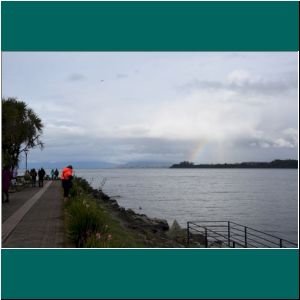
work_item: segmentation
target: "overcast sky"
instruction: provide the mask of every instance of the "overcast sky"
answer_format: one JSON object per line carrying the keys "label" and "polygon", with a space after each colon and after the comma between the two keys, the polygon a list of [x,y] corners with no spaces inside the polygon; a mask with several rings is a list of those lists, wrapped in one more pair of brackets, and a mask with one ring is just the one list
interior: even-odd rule
{"label": "overcast sky", "polygon": [[42,140],[45,142],[45,150],[30,151],[29,158],[30,162],[81,161],[104,161],[120,164],[131,161],[161,161],[176,162],[188,160],[200,163],[255,161],[268,161],[278,158],[297,158],[298,148],[298,70],[298,55],[294,52],[239,52],[235,53],[225,52],[42,52],[3,52],[2,57],[2,97],[15,97],[26,102],[41,118],[45,126]]}

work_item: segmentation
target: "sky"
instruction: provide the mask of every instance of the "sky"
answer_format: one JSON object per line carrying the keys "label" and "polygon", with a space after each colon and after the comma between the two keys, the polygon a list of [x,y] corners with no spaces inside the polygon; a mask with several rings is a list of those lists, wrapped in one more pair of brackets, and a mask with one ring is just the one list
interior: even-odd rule
{"label": "sky", "polygon": [[270,161],[274,159],[298,158],[298,53],[294,52],[2,52],[2,98],[14,97],[27,103],[41,118],[44,124],[42,139],[45,144],[44,150],[31,150],[28,156],[28,162],[87,161],[102,161],[121,165],[129,162],[142,161],[152,161],[176,163],[185,160],[197,163],[217,163],[251,161]]}

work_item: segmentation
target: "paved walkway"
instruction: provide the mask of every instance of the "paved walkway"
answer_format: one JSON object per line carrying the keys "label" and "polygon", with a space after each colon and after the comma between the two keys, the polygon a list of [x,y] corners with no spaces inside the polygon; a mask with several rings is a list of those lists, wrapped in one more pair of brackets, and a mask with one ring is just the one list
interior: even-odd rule
{"label": "paved walkway", "polygon": [[54,182],[45,182],[44,188],[27,188],[22,191],[10,194],[10,202],[2,204],[2,248],[59,248],[64,247],[64,234],[63,211],[63,206],[62,193],[59,180]]}

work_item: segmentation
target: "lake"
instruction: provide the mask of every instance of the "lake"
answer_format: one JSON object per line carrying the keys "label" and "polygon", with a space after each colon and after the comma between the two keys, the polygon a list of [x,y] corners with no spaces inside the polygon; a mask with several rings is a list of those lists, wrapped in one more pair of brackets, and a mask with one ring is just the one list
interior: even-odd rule
{"label": "lake", "polygon": [[286,169],[150,169],[98,169],[96,170],[76,170],[76,175],[81,176],[88,180],[94,188],[99,187],[103,179],[107,179],[102,190],[117,201],[121,206],[132,209],[136,212],[145,214],[149,216],[166,219],[171,225],[175,219],[185,228],[187,221],[215,220],[232,221],[260,230],[297,243],[298,239],[298,170]]}

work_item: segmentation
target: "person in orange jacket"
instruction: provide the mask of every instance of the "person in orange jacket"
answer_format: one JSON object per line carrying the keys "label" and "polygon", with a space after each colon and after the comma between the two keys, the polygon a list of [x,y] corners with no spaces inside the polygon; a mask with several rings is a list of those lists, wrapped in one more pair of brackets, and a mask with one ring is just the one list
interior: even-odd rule
{"label": "person in orange jacket", "polygon": [[64,190],[64,201],[67,201],[69,198],[69,193],[72,186],[73,173],[73,169],[72,165],[70,165],[66,167],[62,170],[61,180],[62,182],[62,186]]}

